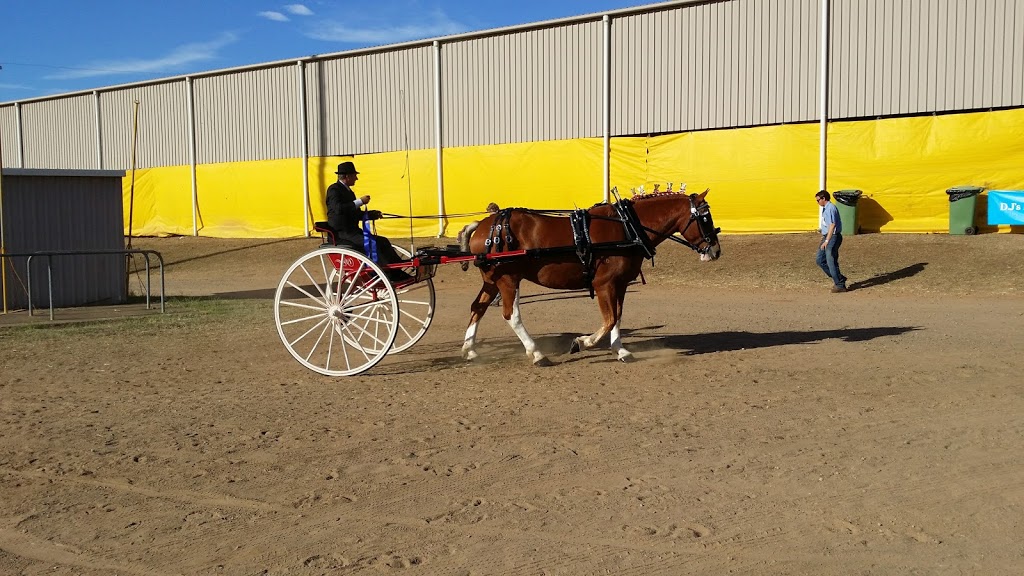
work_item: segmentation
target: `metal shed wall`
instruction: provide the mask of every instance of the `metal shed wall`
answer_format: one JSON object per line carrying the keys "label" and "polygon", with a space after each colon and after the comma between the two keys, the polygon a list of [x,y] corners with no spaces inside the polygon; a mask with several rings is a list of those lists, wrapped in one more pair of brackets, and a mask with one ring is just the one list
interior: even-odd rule
{"label": "metal shed wall", "polygon": [[434,120],[435,101],[433,49],[430,45],[412,48],[331,59],[309,63],[305,70],[310,156],[323,156],[372,153],[411,149],[433,148],[435,139]]}
{"label": "metal shed wall", "polygon": [[[819,120],[821,0],[710,0],[703,2],[679,2],[611,12],[611,137]],[[303,63],[270,63],[266,66],[206,73],[193,79],[198,164],[206,163],[302,157],[302,112],[306,112],[310,156],[374,153],[435,147],[435,47],[421,43],[331,55]],[[829,119],[848,119],[1024,106],[1024,4],[1019,0],[830,0]],[[547,23],[440,39],[443,146],[462,146],[602,136],[604,25],[597,14]],[[178,165],[188,162],[188,92],[185,78],[99,90],[102,147],[97,147],[97,95],[77,94],[21,102],[23,163],[18,163],[16,108],[0,106],[4,166],[63,168],[129,167],[130,102],[141,93],[139,167]],[[305,78],[305,104],[299,100]]]}
{"label": "metal shed wall", "polygon": [[131,160],[135,103],[139,101],[138,116],[138,130],[136,146],[136,168],[185,165],[189,163],[189,123],[187,99],[187,84],[184,79],[174,82],[121,89],[100,93],[100,109],[102,168],[127,170],[131,169]]}
{"label": "metal shed wall", "polygon": [[775,1],[715,2],[626,16],[612,20],[612,92],[611,135],[658,133],[804,121],[817,119],[818,65],[820,50],[820,0],[781,0]]}
{"label": "metal shed wall", "polygon": [[831,81],[829,111],[830,118],[851,118],[975,109],[1024,105],[1024,4],[1018,0],[833,0],[830,22],[831,49],[830,54]]}
{"label": "metal shed wall", "polygon": [[24,133],[23,150],[25,168],[67,169],[97,168],[97,136],[95,96],[91,94],[80,95],[26,103],[22,105],[22,121]]}
{"label": "metal shed wall", "polygon": [[602,135],[603,45],[602,21],[594,21],[491,36],[442,44],[442,122],[445,147],[595,137]]}
{"label": "metal shed wall", "polygon": [[4,106],[0,106],[0,166],[5,167],[19,167],[18,154],[19,139],[17,127],[17,109],[16,105],[8,105]]}
{"label": "metal shed wall", "polygon": [[196,78],[193,83],[196,123],[196,160],[199,164],[301,157],[301,114],[295,66],[277,67]]}
{"label": "metal shed wall", "polygon": [[[98,173],[90,176],[68,174],[50,170],[24,170],[14,169],[3,172],[4,229],[7,253],[64,250],[123,249],[123,226],[121,172]],[[121,303],[126,302],[125,259],[124,255],[91,255],[87,256],[53,256],[52,285],[55,306],[73,306],[100,302]],[[8,269],[8,305],[17,308],[26,308],[25,288],[27,284],[26,258],[12,258],[16,275],[12,275]],[[33,306],[46,307],[48,303],[46,258],[37,256],[32,261]]]}

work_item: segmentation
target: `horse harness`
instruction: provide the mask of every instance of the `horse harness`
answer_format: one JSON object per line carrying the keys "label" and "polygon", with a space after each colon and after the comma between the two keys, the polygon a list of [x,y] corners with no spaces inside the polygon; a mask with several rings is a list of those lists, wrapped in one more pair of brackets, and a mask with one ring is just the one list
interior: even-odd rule
{"label": "horse harness", "polygon": [[[592,241],[589,230],[593,217],[587,209],[579,209],[568,212],[568,218],[573,234],[573,247],[545,248],[530,250],[531,253],[554,252],[573,248],[584,270],[584,279],[590,293],[590,297],[594,299],[593,279],[595,274],[593,258],[595,248],[602,250],[618,250],[639,247],[644,253],[645,258],[653,260],[656,248],[646,231],[656,236],[662,233],[644,226],[641,222],[630,199],[619,199],[613,206],[618,218],[597,218],[622,222],[625,236],[624,240],[617,242],[605,242],[596,244]],[[696,222],[702,237],[702,242],[696,245],[670,234],[666,237],[684,245],[703,255],[709,252],[720,229],[714,227],[709,208],[706,203],[697,207],[697,194],[690,194],[690,218],[683,232]],[[495,253],[514,249],[516,241],[509,223],[514,208],[505,208],[496,213],[485,241],[486,253]],[[484,265],[484,254],[478,254],[476,266]]]}

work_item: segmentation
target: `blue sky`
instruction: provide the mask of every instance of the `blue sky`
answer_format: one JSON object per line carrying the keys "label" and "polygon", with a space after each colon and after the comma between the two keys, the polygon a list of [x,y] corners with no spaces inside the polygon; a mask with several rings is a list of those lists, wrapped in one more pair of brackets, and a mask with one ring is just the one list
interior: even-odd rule
{"label": "blue sky", "polygon": [[100,0],[94,3],[83,0],[0,0],[0,102],[24,99],[199,72],[389,44],[650,4],[654,1],[620,0],[519,0],[515,2],[477,0],[304,0],[299,3],[252,0]]}

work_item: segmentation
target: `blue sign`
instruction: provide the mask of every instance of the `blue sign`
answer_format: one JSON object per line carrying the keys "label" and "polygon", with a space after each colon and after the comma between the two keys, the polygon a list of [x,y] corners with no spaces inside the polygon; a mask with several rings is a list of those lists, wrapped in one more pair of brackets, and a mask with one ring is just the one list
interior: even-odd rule
{"label": "blue sign", "polygon": [[988,195],[988,225],[1024,225],[1024,191],[1020,190],[1009,191],[1005,190],[989,190]]}

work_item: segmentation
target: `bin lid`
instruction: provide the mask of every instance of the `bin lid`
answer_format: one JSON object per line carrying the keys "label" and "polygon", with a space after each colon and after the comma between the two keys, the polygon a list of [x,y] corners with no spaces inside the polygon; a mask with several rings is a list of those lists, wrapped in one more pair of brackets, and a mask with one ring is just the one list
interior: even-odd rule
{"label": "bin lid", "polygon": [[848,189],[844,190],[838,190],[833,195],[838,203],[848,206],[854,206],[857,204],[862,192],[861,190],[855,190]]}
{"label": "bin lid", "polygon": [[983,191],[984,187],[970,186],[955,186],[946,190],[947,194],[977,194]]}
{"label": "bin lid", "polygon": [[954,202],[975,196],[980,193],[983,189],[982,187],[970,186],[958,186],[947,189],[948,199],[950,203]]}

